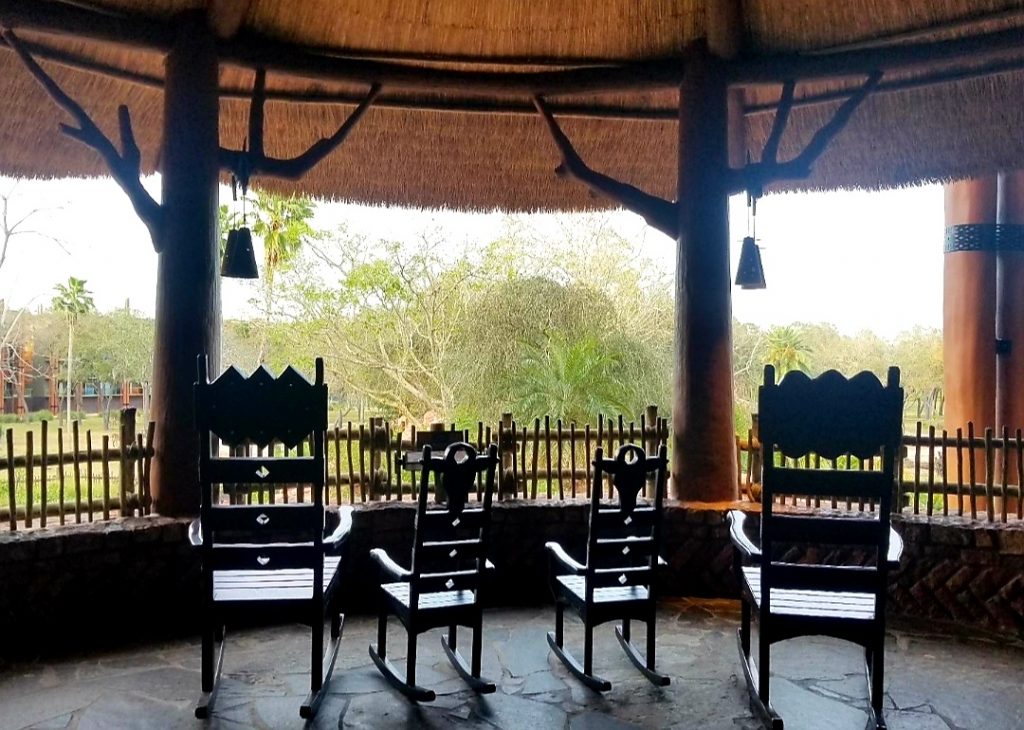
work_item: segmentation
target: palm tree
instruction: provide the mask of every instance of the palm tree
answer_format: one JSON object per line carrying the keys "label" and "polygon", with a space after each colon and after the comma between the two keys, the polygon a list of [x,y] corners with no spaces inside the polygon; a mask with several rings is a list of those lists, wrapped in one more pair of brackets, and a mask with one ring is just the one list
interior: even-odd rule
{"label": "palm tree", "polygon": [[67,429],[71,430],[72,406],[72,369],[74,334],[75,328],[81,315],[95,311],[95,305],[90,292],[85,288],[86,280],[73,277],[69,277],[67,284],[58,283],[55,287],[56,294],[51,301],[54,311],[63,312],[68,325],[68,348],[66,378],[66,409]]}
{"label": "palm tree", "polygon": [[516,376],[517,410],[536,415],[550,414],[567,422],[576,421],[582,423],[600,413],[625,413],[630,411],[629,390],[624,380],[624,369],[621,355],[593,336],[585,335],[573,340],[563,336],[551,336],[540,346],[527,346],[521,369]]}
{"label": "palm tree", "polygon": [[317,237],[310,223],[314,210],[312,200],[306,197],[285,196],[263,191],[257,191],[254,206],[256,214],[252,229],[253,234],[262,239],[264,248],[263,288],[264,324],[258,355],[258,364],[262,363],[266,356],[269,323],[273,312],[275,274],[288,268],[297,256],[304,242]]}
{"label": "palm tree", "polygon": [[805,342],[801,333],[795,328],[791,326],[775,326],[767,333],[765,359],[766,363],[774,365],[779,379],[791,370],[807,371],[808,367],[807,356],[811,354],[812,350]]}

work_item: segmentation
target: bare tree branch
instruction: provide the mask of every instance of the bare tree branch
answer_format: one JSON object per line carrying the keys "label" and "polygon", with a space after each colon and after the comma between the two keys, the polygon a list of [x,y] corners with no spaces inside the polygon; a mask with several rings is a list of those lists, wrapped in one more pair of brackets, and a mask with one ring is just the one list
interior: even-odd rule
{"label": "bare tree branch", "polygon": [[265,154],[263,137],[266,75],[265,69],[257,69],[249,115],[249,150],[220,149],[220,167],[233,173],[247,187],[250,175],[262,175],[291,180],[298,180],[341,145],[370,107],[382,88],[380,84],[373,84],[365,98],[347,118],[333,135],[315,142],[304,152],[296,157],[285,159],[269,157]]}
{"label": "bare tree branch", "polygon": [[141,155],[132,132],[130,115],[126,106],[121,105],[118,110],[121,140],[123,151],[119,152],[79,104],[64,92],[60,87],[32,57],[12,31],[5,26],[0,26],[0,34],[30,72],[55,102],[76,120],[78,128],[63,123],[59,125],[62,132],[97,151],[104,160],[112,176],[128,196],[137,214],[149,230],[154,248],[158,253],[161,249],[160,233],[162,208],[149,194],[141,184]]}
{"label": "bare tree branch", "polygon": [[645,192],[631,185],[619,181],[589,168],[575,150],[557,122],[541,96],[535,95],[533,99],[535,106],[543,119],[562,158],[562,164],[554,171],[560,176],[567,175],[583,183],[593,190],[643,217],[651,225],[674,239],[678,229],[676,204]]}
{"label": "bare tree branch", "polygon": [[784,84],[782,99],[760,162],[747,165],[734,173],[731,188],[735,193],[745,190],[758,197],[767,185],[774,181],[806,179],[810,174],[814,165],[833,139],[846,127],[856,109],[878,85],[883,76],[881,70],[872,73],[861,87],[841,104],[829,121],[817,131],[802,151],[790,161],[783,163],[777,162],[777,152],[793,102],[793,88],[796,82],[788,81]]}

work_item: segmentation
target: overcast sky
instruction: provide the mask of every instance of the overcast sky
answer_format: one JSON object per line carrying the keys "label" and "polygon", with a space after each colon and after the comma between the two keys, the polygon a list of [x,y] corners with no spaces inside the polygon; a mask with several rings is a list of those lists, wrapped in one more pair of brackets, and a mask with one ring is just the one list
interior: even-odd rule
{"label": "overcast sky", "polygon": [[[768,287],[761,291],[732,290],[736,318],[764,326],[802,321],[831,322],[847,334],[867,329],[889,338],[913,326],[941,327],[943,214],[941,187],[931,186],[896,191],[796,194],[769,196],[758,203],[757,227]],[[39,207],[27,226],[46,235],[15,236],[0,274],[0,295],[17,306],[49,304],[55,284],[72,275],[86,279],[100,310],[106,311],[130,301],[132,308],[152,315],[157,261],[145,230],[117,185],[109,180],[15,181],[0,177],[0,191],[13,191],[9,221]],[[500,234],[505,216],[321,203],[314,224],[328,229],[345,220],[351,231],[388,239],[411,240],[423,228],[439,229],[456,245],[488,241]],[[617,230],[642,244],[645,251],[671,271],[675,243],[647,226],[636,215],[620,212],[611,214]],[[242,282],[225,279],[222,291],[225,317],[249,317],[251,290]],[[746,202],[739,196],[731,204],[733,268],[747,227]],[[533,222],[540,229],[553,222],[543,216]],[[154,194],[160,182],[155,178],[145,181]]]}

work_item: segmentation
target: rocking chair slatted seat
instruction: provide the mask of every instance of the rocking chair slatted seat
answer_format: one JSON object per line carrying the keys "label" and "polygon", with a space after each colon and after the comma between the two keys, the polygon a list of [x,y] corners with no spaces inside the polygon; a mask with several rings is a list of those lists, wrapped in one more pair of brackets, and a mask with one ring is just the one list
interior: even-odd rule
{"label": "rocking chair slatted seat", "polygon": [[[547,635],[549,645],[565,666],[587,686],[597,691],[610,691],[611,683],[592,673],[593,627],[611,620],[622,620],[615,634],[631,662],[655,685],[666,686],[671,678],[655,671],[656,642],[655,633],[656,607],[654,581],[656,568],[665,563],[660,557],[661,518],[667,473],[666,449],[662,445],[657,457],[648,457],[639,446],[627,444],[620,447],[614,459],[604,459],[601,447],[595,453],[586,564],[574,560],[558,542],[548,542],[545,546],[551,556],[551,577],[556,606],[556,629]],[[585,626],[584,658],[582,666],[564,647],[563,616],[566,605],[576,610]],[[647,623],[646,658],[632,645],[630,622],[634,619]],[[611,474],[619,499],[617,506],[602,505],[599,498],[605,474]],[[652,472],[655,486],[653,505],[637,506],[637,497]]]}
{"label": "rocking chair slatted seat", "polygon": [[[730,511],[731,536],[735,547],[734,566],[743,597],[741,626],[738,632],[739,650],[753,709],[768,728],[781,730],[784,722],[771,705],[769,691],[771,647],[775,642],[806,635],[827,635],[864,646],[871,710],[868,727],[884,728],[883,699],[885,608],[888,568],[898,566],[903,544],[889,523],[902,431],[903,395],[897,367],[890,368],[885,387],[867,371],[848,379],[831,370],[814,379],[794,370],[776,385],[774,368],[768,365],[759,395],[760,436],[763,453],[762,506],[759,546],[746,532],[744,512]],[[774,501],[779,495],[826,496],[874,504],[874,510],[853,516],[776,514]],[[783,555],[800,546],[829,546],[865,553],[867,565],[814,564],[787,562]],[[810,453],[827,460],[855,457],[861,460],[861,469],[839,470],[796,468],[792,464]],[[750,627],[752,614],[759,622],[758,658],[755,663],[750,650]],[[863,468],[872,457],[881,463],[881,471]]]}
{"label": "rocking chair slatted seat", "polygon": [[[295,617],[311,625],[311,692],[300,708],[300,717],[314,717],[337,658],[343,620],[335,601],[344,544],[352,524],[351,509],[341,509],[338,525],[326,535],[323,496],[325,480],[324,442],[327,418],[327,390],[323,380],[323,360],[316,359],[316,383],[310,383],[290,366],[276,379],[262,366],[247,378],[232,367],[213,382],[208,382],[206,357],[199,357],[195,407],[200,449],[201,516],[190,525],[190,542],[201,551],[203,594],[202,635],[202,695],[194,713],[200,718],[207,717],[215,701],[224,655],[224,628],[228,620]],[[237,494],[241,488],[309,483],[313,503],[220,505],[217,484]],[[267,456],[223,456],[211,451],[217,440],[231,447],[232,454],[253,444],[263,448],[278,442],[290,448],[312,437],[312,455],[275,457],[269,448]],[[323,629],[325,614],[331,617],[331,642],[324,654]]]}
{"label": "rocking chair slatted seat", "polygon": [[[423,447],[411,566],[408,570],[400,566],[382,548],[372,550],[371,555],[381,568],[381,590],[377,645],[368,647],[370,656],[388,681],[413,701],[434,701],[434,691],[416,685],[416,651],[418,635],[433,628],[448,627],[448,634],[440,639],[446,655],[462,678],[478,693],[493,693],[497,687],[481,677],[482,635],[482,609],[480,595],[485,573],[495,568],[487,558],[490,513],[497,460],[497,448],[491,444],[486,455],[479,455],[469,443],[459,442],[448,446],[442,456],[434,456],[430,444]],[[404,680],[387,657],[387,621],[390,614],[395,614],[407,630],[408,642],[406,674]],[[467,664],[457,649],[457,626],[473,629],[471,664]],[[481,471],[486,475],[481,506],[470,508],[465,505]],[[435,487],[444,494],[446,501],[441,509],[427,509],[431,474],[435,474]]]}

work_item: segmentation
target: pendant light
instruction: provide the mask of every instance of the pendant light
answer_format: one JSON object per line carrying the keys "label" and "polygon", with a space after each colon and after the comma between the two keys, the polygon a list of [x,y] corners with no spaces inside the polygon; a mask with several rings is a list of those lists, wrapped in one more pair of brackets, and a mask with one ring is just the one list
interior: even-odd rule
{"label": "pendant light", "polygon": [[251,231],[246,224],[246,198],[248,183],[247,174],[239,181],[232,175],[232,192],[233,200],[237,202],[237,185],[241,181],[242,188],[242,227],[229,230],[220,272],[222,277],[231,278],[258,279],[258,273],[253,246]]}
{"label": "pendant light", "polygon": [[743,239],[735,281],[735,285],[743,289],[765,289],[766,285],[760,251],[755,241],[756,219],[756,199],[748,193],[748,235]]}

